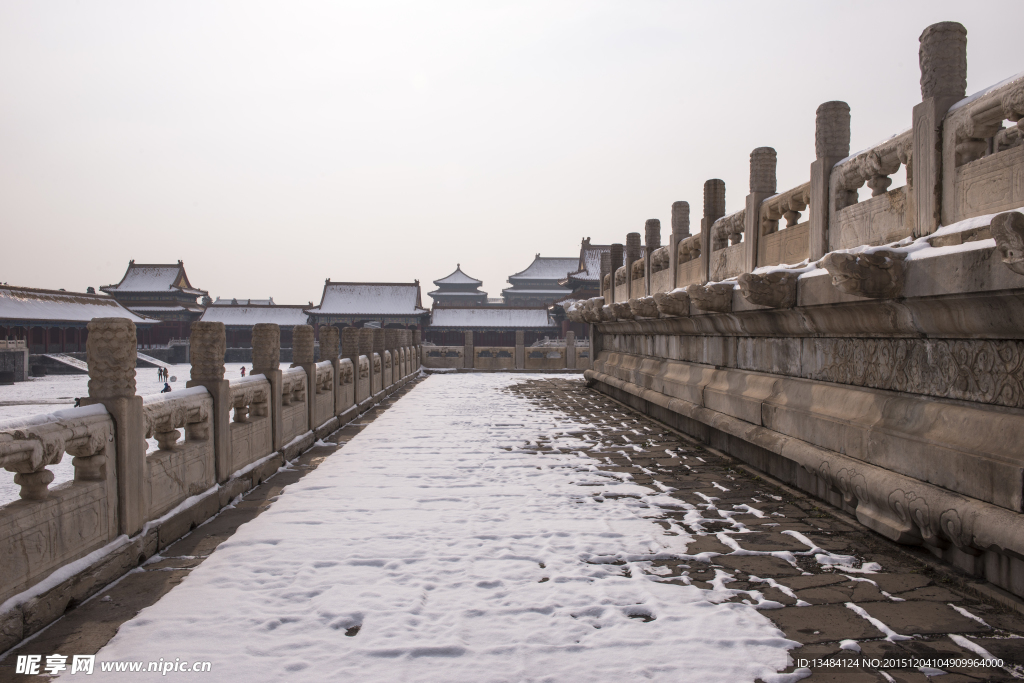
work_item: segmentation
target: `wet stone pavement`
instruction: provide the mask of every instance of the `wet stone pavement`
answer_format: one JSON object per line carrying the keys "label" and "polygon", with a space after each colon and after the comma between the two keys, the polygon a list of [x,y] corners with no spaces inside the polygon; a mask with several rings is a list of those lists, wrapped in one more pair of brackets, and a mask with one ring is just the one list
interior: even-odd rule
{"label": "wet stone pavement", "polygon": [[[883,537],[837,514],[827,505],[785,487],[775,486],[734,460],[713,453],[595,391],[587,389],[579,377],[522,381],[509,389],[535,403],[540,410],[561,410],[586,425],[578,435],[593,445],[581,451],[593,458],[599,470],[680,500],[686,507],[663,507],[658,521],[668,533],[684,533],[694,537],[685,554],[652,561],[646,568],[658,581],[732,593],[728,600],[756,604],[791,639],[803,644],[790,652],[795,663],[785,671],[792,672],[809,663],[812,674],[803,681],[886,681],[911,682],[1010,681],[1024,678],[1024,616],[993,601],[963,591],[953,570],[943,571],[919,561]],[[1005,667],[954,666],[936,667],[928,664],[987,658],[1002,658]],[[622,565],[624,571],[633,571],[627,561],[601,557],[600,562]],[[924,666],[910,668],[893,666],[893,659]]]}

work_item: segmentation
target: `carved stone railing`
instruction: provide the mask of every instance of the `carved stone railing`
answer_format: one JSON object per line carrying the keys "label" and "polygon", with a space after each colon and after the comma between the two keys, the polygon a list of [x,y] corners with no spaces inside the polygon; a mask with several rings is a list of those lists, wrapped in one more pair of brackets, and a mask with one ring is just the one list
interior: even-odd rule
{"label": "carved stone railing", "polygon": [[652,274],[666,270],[670,268],[670,250],[668,246],[665,246],[653,251],[651,257],[651,266]]}
{"label": "carved stone railing", "polygon": [[358,364],[356,382],[356,401],[357,405],[361,405],[372,400],[370,360],[364,355],[358,356]]}
{"label": "carved stone railing", "polygon": [[335,414],[334,367],[330,361],[321,361],[315,365],[315,391],[311,397],[314,402],[312,409],[313,425],[325,424]]}
{"label": "carved stone railing", "polygon": [[300,366],[282,370],[282,419],[283,439],[285,443],[309,430],[307,402],[308,398],[307,385],[307,374]]}
{"label": "carved stone railing", "polygon": [[[25,590],[68,562],[74,561],[111,542],[118,534],[116,497],[114,424],[103,405],[95,406],[0,422],[0,466],[14,475],[22,500],[0,507],[0,555],[3,559],[3,580],[0,584],[0,603]],[[74,480],[49,489],[55,475],[46,468],[61,462],[65,453],[73,454]],[[10,646],[10,640],[0,643],[0,647]]]}
{"label": "carved stone railing", "polygon": [[[20,500],[0,504],[0,605],[0,650],[9,649],[109,583],[210,517],[323,436],[360,414],[355,402],[356,377],[349,358],[311,363],[310,328],[304,326],[304,365],[282,370],[279,366],[280,329],[275,325],[257,325],[254,331],[254,372],[249,377],[224,380],[225,331],[221,323],[194,323],[191,340],[193,363],[187,389],[143,397],[135,394],[135,325],[126,319],[98,319],[89,323],[89,397],[81,399],[84,407],[0,423],[0,467],[12,472],[21,490]],[[73,454],[74,480],[50,487],[55,475],[48,468],[61,462],[65,452]],[[82,570],[44,582],[54,571],[102,549]],[[370,406],[368,362],[361,357],[365,388],[364,410]],[[391,389],[407,378],[392,376]],[[413,341],[406,330],[401,338]],[[147,454],[147,441],[155,446]]]}
{"label": "carved stone railing", "polygon": [[705,275],[703,271],[703,262],[701,258],[704,236],[702,232],[688,237],[679,242],[677,249],[677,271],[675,288],[684,287],[690,284],[698,284],[703,282]]}
{"label": "carved stone railing", "polygon": [[[829,232],[829,249],[846,249],[861,245],[878,245],[890,243],[911,235],[914,231],[914,212],[908,201],[910,195],[908,189],[912,184],[911,162],[914,131],[908,130],[854,155],[836,165],[830,179],[831,213]],[[902,165],[908,168],[908,186],[888,190],[892,180],[888,177],[897,172]],[[858,189],[866,183],[872,189],[872,198],[858,203]]]}
{"label": "carved stone railing", "polygon": [[710,229],[713,242],[709,268],[711,280],[721,280],[739,275],[743,271],[747,246],[743,241],[746,211],[745,209],[717,220]]}
{"label": "carved stone railing", "polygon": [[[806,211],[810,202],[810,182],[784,192],[777,194],[762,202],[760,211],[761,231],[758,247],[757,266],[798,263],[809,257],[809,223],[806,219],[801,223],[801,212]],[[780,225],[782,219],[786,220],[784,226]]]}
{"label": "carved stone railing", "polygon": [[[147,455],[150,518],[156,518],[174,507],[184,499],[207,490],[217,482],[216,476],[213,441],[213,401],[205,387],[192,387],[179,392],[146,396],[143,400],[144,436],[157,439],[158,449]],[[185,432],[185,442],[179,442],[182,428]]]}
{"label": "carved stone railing", "polygon": [[266,456],[273,452],[272,424],[270,418],[270,403],[271,385],[265,376],[257,374],[242,378],[232,379],[230,383],[230,399],[233,412],[231,427],[231,471],[237,471]]}
{"label": "carved stone railing", "polygon": [[[1024,163],[1024,134],[1020,122],[1024,116],[1024,76],[953,105],[946,117],[943,129],[943,166],[942,219],[944,224],[950,224],[969,218],[1008,210],[1024,204],[1024,183],[1019,170]],[[1017,123],[1004,128],[1004,120]]]}

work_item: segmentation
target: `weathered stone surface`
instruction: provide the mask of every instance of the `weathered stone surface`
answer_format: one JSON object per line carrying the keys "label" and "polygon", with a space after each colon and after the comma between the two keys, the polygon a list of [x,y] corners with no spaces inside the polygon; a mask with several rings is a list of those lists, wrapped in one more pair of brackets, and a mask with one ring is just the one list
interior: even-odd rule
{"label": "weathered stone surface", "polygon": [[904,262],[906,257],[904,253],[887,250],[878,250],[858,254],[833,252],[825,256],[821,264],[831,275],[834,286],[845,293],[868,298],[895,298],[901,295],[904,283]]}
{"label": "weathered stone surface", "polygon": [[135,395],[136,335],[135,323],[123,318],[97,318],[88,323],[87,351],[89,371],[89,398],[102,399],[130,397]]}
{"label": "weathered stone surface", "polygon": [[695,284],[687,286],[686,291],[693,304],[700,310],[726,313],[732,311],[732,298],[734,287],[733,283],[717,283],[705,285]]}
{"label": "weathered stone surface", "polygon": [[312,325],[298,325],[293,327],[292,346],[292,350],[293,356],[292,365],[296,366],[314,363],[315,349],[314,331]]}
{"label": "weathered stone surface", "polygon": [[650,318],[655,318],[659,317],[659,310],[653,297],[648,296],[630,299],[628,303],[630,309],[635,317]]}
{"label": "weathered stone surface", "polygon": [[817,159],[832,158],[846,158],[850,153],[850,106],[844,101],[831,101],[820,104],[816,111],[815,140],[815,151]]}
{"label": "weathered stone surface", "polygon": [[258,323],[253,326],[252,338],[253,350],[253,373],[258,374],[266,370],[271,371],[278,370],[280,366],[280,329],[277,324],[269,323]]}
{"label": "weathered stone surface", "polygon": [[1024,215],[1015,211],[999,214],[993,218],[990,227],[992,236],[995,240],[997,245],[997,251],[1006,267],[1018,274],[1024,275]]}
{"label": "weathered stone surface", "polygon": [[921,91],[922,99],[945,96],[958,98],[963,98],[966,93],[967,63],[967,29],[957,22],[941,22],[927,27],[920,36],[919,58],[921,74]]}
{"label": "weathered stone surface", "polygon": [[776,271],[766,274],[745,273],[739,276],[738,281],[742,295],[750,302],[756,305],[767,306],[773,308],[790,308],[796,304],[797,296],[797,285],[799,274],[785,271]]}
{"label": "weathered stone surface", "polygon": [[659,314],[663,317],[672,317],[685,316],[689,315],[689,296],[684,290],[674,290],[667,292],[658,292],[653,295]]}
{"label": "weathered stone surface", "polygon": [[340,333],[337,327],[331,326],[320,326],[319,331],[320,355],[322,360],[332,360],[338,358],[341,352]]}
{"label": "weathered stone surface", "polygon": [[191,324],[190,346],[191,380],[199,382],[224,380],[224,359],[226,351],[226,336],[225,327],[222,322],[206,322],[198,321]]}

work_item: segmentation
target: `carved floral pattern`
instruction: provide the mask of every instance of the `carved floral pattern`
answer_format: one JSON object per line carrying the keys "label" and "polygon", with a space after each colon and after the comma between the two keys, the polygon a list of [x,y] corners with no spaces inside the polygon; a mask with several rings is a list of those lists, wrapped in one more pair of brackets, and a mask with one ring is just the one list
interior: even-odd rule
{"label": "carved floral pattern", "polygon": [[979,402],[1014,407],[1024,407],[1024,342],[995,340],[840,339],[820,339],[815,341],[820,364],[816,371],[809,373],[809,378],[845,384]]}

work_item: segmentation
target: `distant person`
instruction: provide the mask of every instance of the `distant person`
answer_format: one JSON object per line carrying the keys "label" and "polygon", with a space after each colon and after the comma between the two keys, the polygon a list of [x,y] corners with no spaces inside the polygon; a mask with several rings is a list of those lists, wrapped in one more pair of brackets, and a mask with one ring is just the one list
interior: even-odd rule
{"label": "distant person", "polygon": [[167,383],[165,383],[163,388],[160,393],[168,393],[172,391],[171,386]]}
{"label": "distant person", "polygon": [[161,381],[163,378],[163,369],[158,367],[158,381]]}
{"label": "distant person", "polygon": [[245,366],[242,366],[241,369],[241,377],[245,377],[246,375],[246,370]]}

